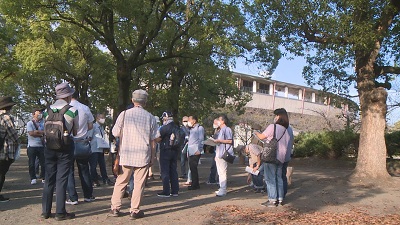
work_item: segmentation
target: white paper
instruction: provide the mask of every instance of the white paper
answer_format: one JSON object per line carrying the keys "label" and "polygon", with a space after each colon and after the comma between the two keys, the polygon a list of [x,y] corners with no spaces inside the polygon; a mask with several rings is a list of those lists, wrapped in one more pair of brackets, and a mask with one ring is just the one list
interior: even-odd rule
{"label": "white paper", "polygon": [[247,166],[246,165],[245,171],[249,173],[257,176],[259,174],[259,170],[253,171],[253,169],[251,167]]}
{"label": "white paper", "polygon": [[210,137],[206,140],[204,141],[203,142],[204,145],[215,146],[218,144],[216,143],[214,138]]}

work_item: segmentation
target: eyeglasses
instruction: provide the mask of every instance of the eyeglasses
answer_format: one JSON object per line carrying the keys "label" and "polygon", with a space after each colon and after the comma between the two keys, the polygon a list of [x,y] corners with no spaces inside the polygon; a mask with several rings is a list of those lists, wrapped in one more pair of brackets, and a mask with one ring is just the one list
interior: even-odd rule
{"label": "eyeglasses", "polygon": [[184,122],[189,122],[187,121],[181,121]]}

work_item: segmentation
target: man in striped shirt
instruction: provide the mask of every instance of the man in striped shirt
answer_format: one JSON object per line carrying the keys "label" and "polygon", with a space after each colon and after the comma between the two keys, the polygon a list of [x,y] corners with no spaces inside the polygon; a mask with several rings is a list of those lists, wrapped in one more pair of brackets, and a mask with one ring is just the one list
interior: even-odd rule
{"label": "man in striped shirt", "polygon": [[111,200],[111,216],[116,217],[120,215],[120,210],[122,203],[122,198],[132,173],[134,174],[134,188],[131,200],[130,215],[131,219],[136,219],[144,217],[143,211],[139,209],[140,204],[144,191],[145,183],[150,165],[152,165],[155,154],[155,141],[157,130],[157,126],[155,117],[143,108],[146,104],[148,95],[146,91],[142,90],[137,90],[132,93],[132,100],[134,107],[120,113],[112,130],[113,135],[120,138],[119,149],[118,153],[120,158],[119,164],[122,168],[122,174],[118,175],[114,188]]}

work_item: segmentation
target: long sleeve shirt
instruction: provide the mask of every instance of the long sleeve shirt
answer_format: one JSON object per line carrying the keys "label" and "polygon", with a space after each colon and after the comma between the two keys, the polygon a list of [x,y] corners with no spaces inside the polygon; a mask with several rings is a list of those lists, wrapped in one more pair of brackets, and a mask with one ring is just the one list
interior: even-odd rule
{"label": "long sleeve shirt", "polygon": [[0,140],[4,140],[4,145],[3,143],[0,147],[0,160],[6,160],[10,159],[15,160],[16,155],[19,144],[19,137],[17,132],[15,128],[14,121],[11,115],[10,115],[4,111],[2,113],[1,111],[0,122]]}

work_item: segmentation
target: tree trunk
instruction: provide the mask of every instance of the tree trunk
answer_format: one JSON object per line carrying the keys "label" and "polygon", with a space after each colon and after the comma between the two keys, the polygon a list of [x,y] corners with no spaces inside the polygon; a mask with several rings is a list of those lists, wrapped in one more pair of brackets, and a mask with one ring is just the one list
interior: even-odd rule
{"label": "tree trunk", "polygon": [[117,62],[117,70],[118,90],[118,107],[116,111],[114,113],[114,121],[119,114],[119,113],[126,109],[129,104],[131,103],[130,99],[131,99],[130,87],[132,79],[131,74],[131,70],[125,61],[121,62]]}
{"label": "tree trunk", "polygon": [[362,115],[358,157],[356,167],[351,177],[352,181],[357,182],[375,183],[389,178],[390,176],[387,171],[386,166],[386,146],[384,137],[384,133],[386,124],[386,117],[387,107],[386,103],[387,97],[387,93],[384,88],[375,86],[375,75],[373,71],[373,61],[370,57],[363,57],[365,58],[356,61],[357,69],[357,85],[360,101]]}

